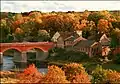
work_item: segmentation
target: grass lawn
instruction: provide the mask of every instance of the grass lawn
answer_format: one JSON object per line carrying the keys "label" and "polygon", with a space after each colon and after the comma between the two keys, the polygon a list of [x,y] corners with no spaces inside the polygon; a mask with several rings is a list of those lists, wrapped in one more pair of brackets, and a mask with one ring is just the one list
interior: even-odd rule
{"label": "grass lawn", "polygon": [[[120,72],[120,64],[110,63],[103,63],[105,64],[101,64],[104,69],[110,69],[115,70],[119,72]],[[85,62],[87,63],[82,63],[84,67],[85,67],[87,71],[91,71],[95,69],[97,65],[97,63],[93,62]]]}
{"label": "grass lawn", "polygon": [[105,64],[103,64],[103,68],[106,69],[110,69],[115,70],[119,72],[120,72],[120,64],[107,63]]}

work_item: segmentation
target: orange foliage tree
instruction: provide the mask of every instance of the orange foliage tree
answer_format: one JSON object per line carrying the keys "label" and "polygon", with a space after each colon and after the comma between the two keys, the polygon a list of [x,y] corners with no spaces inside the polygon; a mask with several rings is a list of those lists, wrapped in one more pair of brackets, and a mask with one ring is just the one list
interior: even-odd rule
{"label": "orange foliage tree", "polygon": [[65,70],[65,74],[67,78],[67,80],[68,80],[74,83],[90,83],[90,80],[87,73],[86,74],[85,69],[81,64],[73,63],[69,63],[71,64],[66,64],[63,68],[64,72]]}
{"label": "orange foliage tree", "polygon": [[120,72],[118,72],[110,70],[109,72],[108,70],[107,79],[110,84],[111,83],[120,83]]}
{"label": "orange foliage tree", "polygon": [[62,71],[62,69],[54,65],[50,66],[48,66],[48,72],[39,83],[69,83],[66,79],[66,77],[64,71]]}
{"label": "orange foliage tree", "polygon": [[23,73],[18,74],[18,76],[16,76],[20,79],[19,83],[36,83],[42,79],[42,75],[37,69],[34,64],[30,64],[32,65],[28,65],[30,66],[24,70]]}
{"label": "orange foliage tree", "polygon": [[98,22],[98,28],[102,34],[103,33],[108,32],[109,29],[107,28],[109,28],[108,23],[108,21],[104,19],[100,19]]}
{"label": "orange foliage tree", "polygon": [[75,83],[91,83],[89,77],[87,73],[79,73],[81,74],[77,74],[74,78],[72,82]]}
{"label": "orange foliage tree", "polygon": [[74,30],[73,27],[74,20],[72,19],[73,18],[66,15],[47,15],[43,17],[42,18],[43,29],[48,30],[46,31],[50,32],[50,36],[53,36],[54,33],[58,31],[73,31]]}

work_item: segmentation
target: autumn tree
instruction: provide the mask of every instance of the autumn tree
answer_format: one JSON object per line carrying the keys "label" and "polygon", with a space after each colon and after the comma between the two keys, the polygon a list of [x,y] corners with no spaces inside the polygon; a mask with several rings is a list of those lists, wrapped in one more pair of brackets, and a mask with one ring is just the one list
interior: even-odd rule
{"label": "autumn tree", "polygon": [[15,37],[14,41],[21,42],[23,41],[24,37],[24,31],[20,28],[16,28],[15,32],[14,33],[14,39]]}
{"label": "autumn tree", "polygon": [[88,18],[89,14],[92,14],[87,10],[85,10],[82,15],[82,19],[86,19],[85,20]]}
{"label": "autumn tree", "polygon": [[0,12],[0,16],[1,15],[0,19],[4,19],[8,17],[8,13],[4,12]]}
{"label": "autumn tree", "polygon": [[17,74],[17,78],[20,79],[19,83],[37,83],[42,79],[42,75],[37,69],[34,64],[32,64],[27,67],[29,68],[23,69],[25,70],[21,73]]}
{"label": "autumn tree", "polygon": [[99,14],[98,12],[94,12],[90,14],[89,15],[87,19],[89,21],[94,21],[96,26],[97,26],[99,20],[104,18],[104,16]]}
{"label": "autumn tree", "polygon": [[107,79],[109,83],[120,83],[120,72],[109,70],[107,75]]}
{"label": "autumn tree", "polygon": [[42,16],[40,12],[34,11],[32,12],[30,12],[28,16],[31,18],[40,18]]}
{"label": "autumn tree", "polygon": [[90,80],[87,73],[85,72],[85,68],[81,65],[83,64],[71,63],[70,64],[66,64],[63,68],[64,72],[65,70],[65,74],[67,78],[67,80],[68,80],[73,83],[90,83]]}
{"label": "autumn tree", "polygon": [[[38,24],[36,22],[32,21],[28,21],[20,25],[20,27],[23,31],[24,35],[24,40],[27,41],[37,41],[38,33],[39,27],[37,26]],[[34,31],[34,32],[33,33],[33,31]]]}
{"label": "autumn tree", "polygon": [[38,33],[38,41],[49,41],[50,40],[50,36],[48,32],[45,30],[39,30]]}
{"label": "autumn tree", "polygon": [[6,19],[1,19],[1,23],[0,32],[0,42],[6,42],[7,38],[6,37],[11,33],[11,29],[8,25]]}
{"label": "autumn tree", "polygon": [[87,25],[88,21],[84,19],[79,22],[79,21],[74,22],[74,29],[77,30],[83,30]]}
{"label": "autumn tree", "polygon": [[97,24],[98,29],[101,33],[105,33],[109,31],[108,21],[104,19],[100,19],[98,22],[98,26]]}
{"label": "autumn tree", "polygon": [[60,68],[54,65],[50,66],[48,66],[48,71],[46,75],[44,76],[42,80],[41,79],[39,83],[68,83],[70,82],[66,80],[66,77],[64,71]]}
{"label": "autumn tree", "polygon": [[44,24],[43,29],[44,29],[48,31],[49,33],[50,31],[50,36],[53,36],[54,33],[58,31],[73,31],[73,22],[72,18],[68,17],[70,16],[56,15],[47,15],[49,16],[45,16],[43,19],[43,26]]}
{"label": "autumn tree", "polygon": [[95,39],[97,42],[99,34],[98,33],[98,29],[93,21],[89,21],[84,29],[83,28],[82,35],[83,37],[88,39],[90,37],[95,37],[90,39]]}

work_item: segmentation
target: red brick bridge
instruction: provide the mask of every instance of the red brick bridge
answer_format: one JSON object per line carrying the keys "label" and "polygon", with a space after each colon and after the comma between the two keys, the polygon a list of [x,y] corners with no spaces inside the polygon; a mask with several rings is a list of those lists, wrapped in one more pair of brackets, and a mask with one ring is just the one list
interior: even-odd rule
{"label": "red brick bridge", "polygon": [[[48,52],[48,50],[54,47],[54,43],[50,42],[24,42],[22,43],[0,43],[0,64],[4,63],[3,62],[3,56],[4,52],[8,50],[13,49],[19,52],[20,53],[15,52],[17,56],[18,57],[14,56],[15,58],[16,59],[21,62],[27,62],[27,59],[26,52],[32,49],[37,49],[38,51],[38,53],[35,53],[39,55],[35,57],[37,58],[35,59],[40,59],[41,58],[42,59],[46,57],[47,54],[44,54]],[[42,53],[42,58],[40,56]]]}

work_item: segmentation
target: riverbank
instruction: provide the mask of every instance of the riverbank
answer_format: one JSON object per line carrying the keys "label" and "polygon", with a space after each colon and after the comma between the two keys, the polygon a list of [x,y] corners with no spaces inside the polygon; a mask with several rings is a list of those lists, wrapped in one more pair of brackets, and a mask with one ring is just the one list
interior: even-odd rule
{"label": "riverbank", "polygon": [[[7,83],[59,83],[63,82],[61,83],[66,83],[65,81],[67,81],[67,83],[75,83],[73,80],[75,79],[76,81],[76,83],[103,83],[105,80],[105,83],[108,83],[108,81],[111,83],[118,83],[120,82],[119,77],[120,79],[120,73],[115,71],[110,70],[106,70],[102,68],[102,72],[101,69],[101,68],[99,65],[95,70],[93,69],[92,68],[92,72],[95,72],[95,73],[91,74],[87,72],[85,67],[83,65],[76,63],[73,63],[65,65],[65,68],[63,65],[61,68],[57,66],[53,65],[54,66],[49,66],[48,71],[48,73],[44,74],[43,74],[40,72],[38,70],[34,64],[33,64],[28,67],[22,72],[16,71],[17,72],[5,71],[0,71],[0,83],[4,84]],[[74,78],[74,79],[66,79],[69,77]],[[101,72],[96,74],[96,69],[99,72]],[[110,79],[112,75],[113,79],[114,78],[114,80],[112,79]],[[102,75],[102,78],[100,82],[99,79],[101,78]],[[104,74],[107,74],[105,78]],[[95,81],[93,81],[94,77],[95,79]],[[96,80],[97,80],[99,81],[96,82]],[[79,74],[79,75],[76,74],[80,73]],[[73,74],[72,75],[72,76],[69,75]],[[103,74],[99,74],[101,73],[102,73]],[[96,77],[97,74],[97,79]],[[65,74],[66,73],[68,74]]]}
{"label": "riverbank", "polygon": [[0,83],[4,84],[5,83],[17,83],[19,81],[21,81],[15,77],[17,76],[16,75],[20,72],[16,72],[6,71],[0,71]]}

